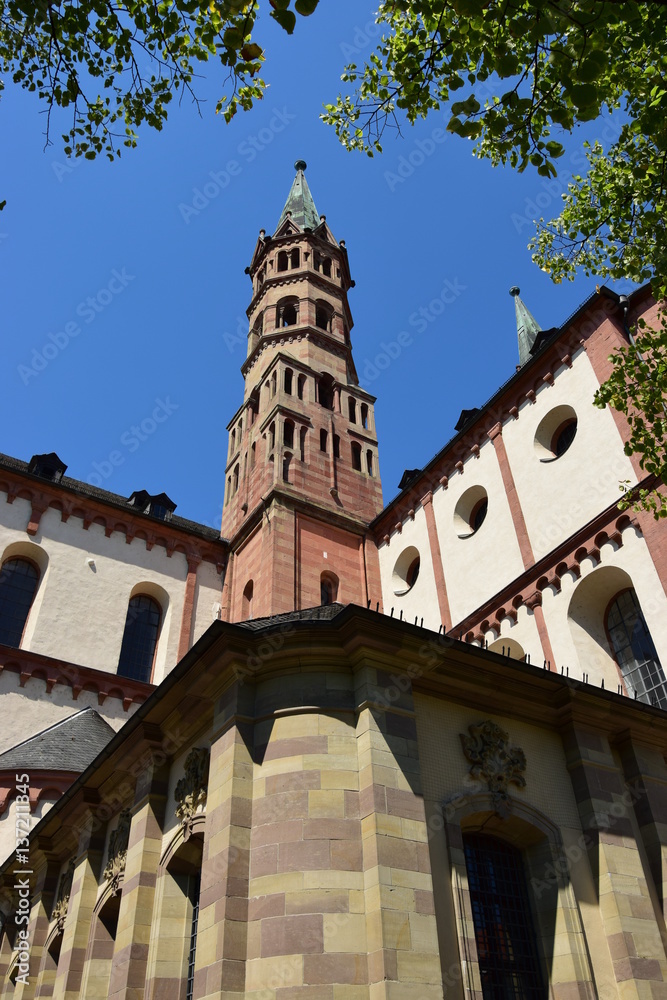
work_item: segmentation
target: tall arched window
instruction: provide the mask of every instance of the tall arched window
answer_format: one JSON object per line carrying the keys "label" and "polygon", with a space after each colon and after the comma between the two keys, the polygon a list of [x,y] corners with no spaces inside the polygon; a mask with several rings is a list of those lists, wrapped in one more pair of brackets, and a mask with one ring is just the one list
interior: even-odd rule
{"label": "tall arched window", "polygon": [[337,602],[338,592],[338,578],[332,573],[326,572],[321,574],[320,588],[321,606],[327,606]]}
{"label": "tall arched window", "polygon": [[349,419],[351,423],[356,423],[356,402],[353,397],[349,397],[348,400]]}
{"label": "tall arched window", "polygon": [[290,264],[291,268],[298,268],[300,265],[300,252],[298,248],[295,248],[290,251]]}
{"label": "tall arched window", "polygon": [[276,308],[276,328],[281,328],[297,324],[298,322],[298,312],[299,300],[295,297],[289,297],[278,302]]}
{"label": "tall arched window", "polygon": [[627,589],[614,599],[607,610],[605,622],[613,653],[630,694],[642,701],[667,710],[667,686],[664,673],[654,644],[644,618],[634,589]]}
{"label": "tall arched window", "polygon": [[39,577],[38,571],[32,563],[23,558],[10,558],[4,562],[0,571],[0,643],[10,646],[19,647],[36,590]]}
{"label": "tall arched window", "polygon": [[369,449],[366,454],[367,467],[367,471],[369,476],[374,476],[373,456],[373,452]]}
{"label": "tall arched window", "polygon": [[117,671],[119,675],[146,682],[150,681],[161,621],[161,610],[159,604],[152,598],[146,595],[135,595],[129,602],[119,662]]}
{"label": "tall arched window", "polygon": [[288,268],[288,256],[287,252],[283,250],[278,253],[277,264],[277,268],[278,272],[286,271]]}
{"label": "tall arched window", "polygon": [[306,375],[300,374],[297,380],[297,395],[298,399],[303,400],[304,396],[304,391],[306,380]]}
{"label": "tall arched window", "polygon": [[545,1000],[548,995],[541,970],[534,927],[535,923],[530,907],[521,852],[500,839],[480,834],[463,834],[463,843],[483,999],[488,1000]]}
{"label": "tall arched window", "polygon": [[327,431],[324,429],[320,429],[320,451],[325,452],[327,451]]}
{"label": "tall arched window", "polygon": [[295,427],[294,422],[290,420],[286,420],[284,423],[283,432],[283,443],[285,447],[292,448],[294,444],[294,431]]}
{"label": "tall arched window", "polygon": [[303,463],[305,460],[306,441],[307,433],[307,428],[301,427],[299,435],[300,455],[300,459]]}
{"label": "tall arched window", "polygon": [[364,429],[368,429],[368,414],[369,412],[367,404],[363,403],[361,405],[361,424]]}
{"label": "tall arched window", "polygon": [[290,469],[292,457],[292,453],[285,453],[283,458],[282,473],[282,478],[285,483],[290,483]]}
{"label": "tall arched window", "polygon": [[361,445],[357,442],[351,442],[351,452],[352,468],[357,471],[361,471],[362,466],[361,463]]}
{"label": "tall arched window", "polygon": [[242,607],[242,620],[248,620],[252,618],[254,585],[251,579],[246,585],[243,592]]}
{"label": "tall arched window", "polygon": [[293,372],[291,368],[286,368],[284,372],[284,390],[286,394],[292,395]]}

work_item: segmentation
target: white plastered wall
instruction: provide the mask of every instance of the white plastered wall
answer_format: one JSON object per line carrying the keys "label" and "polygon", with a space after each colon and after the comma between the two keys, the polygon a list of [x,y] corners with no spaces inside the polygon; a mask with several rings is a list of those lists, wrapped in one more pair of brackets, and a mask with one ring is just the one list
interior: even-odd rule
{"label": "white plastered wall", "polygon": [[[488,439],[481,445],[478,459],[472,455],[465,463],[462,471],[450,476],[447,489],[440,488],[434,492],[433,506],[441,551],[448,597],[453,627],[513,579],[520,575],[524,568],[499,465],[492,442]],[[456,505],[463,494],[471,487],[480,484],[488,493],[488,512],[480,530],[462,539],[454,519]]]}
{"label": "white plastered wall", "polygon": [[77,699],[73,699],[71,687],[67,684],[55,684],[50,694],[46,693],[45,681],[38,677],[28,678],[22,688],[19,683],[19,676],[15,671],[3,670],[0,674],[0,692],[2,719],[0,730],[0,754],[87,707],[93,708],[117,732],[140,706],[134,702],[125,710],[120,699],[108,696],[100,706],[96,692],[82,690]]}
{"label": "white plastered wall", "polygon": [[[543,591],[543,611],[558,670],[563,666],[570,668],[570,676],[580,681],[583,672],[588,673],[590,684],[600,685],[603,678],[607,689],[616,692],[620,674],[600,631],[595,635],[587,635],[585,629],[571,621],[570,611],[572,599],[579,584],[601,569],[612,567],[622,571],[623,577],[619,574],[620,586],[628,578],[635,590],[664,670],[667,670],[667,599],[646,544],[642,536],[630,524],[623,532],[623,545],[618,549],[611,540],[600,547],[600,563],[596,566],[591,558],[582,559],[580,581],[570,571],[562,576],[560,593],[549,587]],[[610,599],[615,595],[610,592],[604,597]]]}
{"label": "white plastered wall", "polygon": [[[115,532],[107,538],[101,525],[93,524],[84,532],[80,518],[72,516],[64,523],[57,509],[49,508],[42,517],[37,534],[31,540],[24,530],[29,519],[30,503],[17,498],[13,504],[3,504],[3,525],[0,529],[0,557],[15,543],[42,550],[47,568],[40,581],[37,594],[27,622],[22,647],[38,653],[112,673],[116,673],[129,599],[135,592],[147,592],[160,602],[163,614],[153,678],[158,684],[176,664],[187,573],[186,557],[177,551],[169,558],[163,545],[155,545],[149,552],[143,539],[137,538],[128,546],[124,533]],[[200,637],[216,616],[221,590],[219,577],[214,566],[204,562],[198,567],[193,640]]]}
{"label": "white plastered wall", "polygon": [[[554,385],[544,383],[537,393],[535,404],[525,400],[519,410],[518,419],[511,418],[503,424],[503,439],[535,559],[539,559],[619,498],[619,481],[636,479],[629,457],[624,455],[622,441],[610,410],[594,407],[592,400],[599,383],[586,353],[582,348],[574,357],[571,369],[562,364],[554,374]],[[559,459],[542,462],[535,449],[535,434],[540,423],[549,411],[560,405],[572,406],[577,416],[577,433],[571,446]]]}
{"label": "white plastered wall", "polygon": [[[425,513],[423,508],[419,507],[415,512],[414,520],[409,517],[403,524],[401,533],[393,532],[389,546],[383,543],[379,550],[381,580],[384,610],[387,615],[393,606],[395,617],[399,617],[402,610],[405,621],[414,622],[416,616],[420,622],[423,616],[425,627],[437,630],[440,625],[440,615]],[[401,554],[408,546],[413,546],[418,550],[420,558],[420,567],[418,579],[409,592],[400,596],[395,593],[396,585],[393,581],[394,567]]]}

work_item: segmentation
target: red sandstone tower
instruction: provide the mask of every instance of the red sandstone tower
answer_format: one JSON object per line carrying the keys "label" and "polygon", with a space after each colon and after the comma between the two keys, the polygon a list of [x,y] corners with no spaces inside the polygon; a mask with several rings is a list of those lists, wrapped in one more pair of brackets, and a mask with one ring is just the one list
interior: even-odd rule
{"label": "red sandstone tower", "polygon": [[241,369],[245,382],[244,401],[228,425],[229,443],[222,534],[230,543],[230,556],[225,583],[223,615],[232,622],[334,602],[365,604],[381,600],[376,546],[367,534],[367,524],[383,509],[373,405],[376,399],[359,386],[350,343],[352,321],[347,294],[352,285],[345,243],[336,240],[323,217],[318,214],[304,175],[306,162],[296,161],[296,176],[276,229],[270,237],[261,229],[248,272],[252,283],[247,357]]}

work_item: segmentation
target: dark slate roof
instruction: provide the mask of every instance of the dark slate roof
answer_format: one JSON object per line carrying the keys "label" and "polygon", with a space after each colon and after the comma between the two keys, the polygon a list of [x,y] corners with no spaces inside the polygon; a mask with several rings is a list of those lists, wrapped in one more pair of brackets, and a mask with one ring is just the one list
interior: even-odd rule
{"label": "dark slate roof", "polygon": [[330,621],[343,611],[346,606],[339,603],[328,605],[318,606],[297,611],[293,611],[266,617],[248,620],[244,622],[237,623],[240,627],[255,631],[277,624],[290,624],[298,622]]}
{"label": "dark slate roof", "polygon": [[[185,530],[211,541],[220,541],[220,533],[216,528],[201,524],[179,516],[174,515],[167,521],[148,514],[144,514],[131,503],[129,498],[104,490],[64,475],[56,484],[77,495],[94,499],[140,517],[144,516],[154,524],[164,524]],[[28,475],[37,480],[44,478],[30,471],[29,463],[0,453],[0,466],[15,471]]]}
{"label": "dark slate roof", "polygon": [[289,210],[292,221],[302,228],[316,229],[320,224],[320,217],[317,211],[304,174],[307,165],[304,160],[297,160],[294,165],[297,172],[276,228],[276,231],[283,222]]}
{"label": "dark slate roof", "polygon": [[85,770],[115,735],[114,729],[92,708],[88,707],[8,750],[0,755],[0,770],[59,770],[79,773]]}

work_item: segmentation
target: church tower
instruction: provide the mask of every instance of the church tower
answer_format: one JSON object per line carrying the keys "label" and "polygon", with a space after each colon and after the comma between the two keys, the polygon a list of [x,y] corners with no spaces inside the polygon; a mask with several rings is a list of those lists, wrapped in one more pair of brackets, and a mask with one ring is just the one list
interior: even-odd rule
{"label": "church tower", "polygon": [[383,508],[373,405],[376,399],[360,387],[352,356],[350,334],[352,323],[347,291],[353,286],[345,243],[335,239],[323,215],[318,214],[305,177],[306,162],[297,160],[295,179],[273,235],[261,229],[248,272],[252,283],[247,357],[241,369],[245,384],[243,403],[228,424],[229,439],[222,534],[231,546],[223,599],[223,615],[232,622],[339,601],[364,605],[380,600],[379,568],[374,542],[367,534],[367,525]]}

